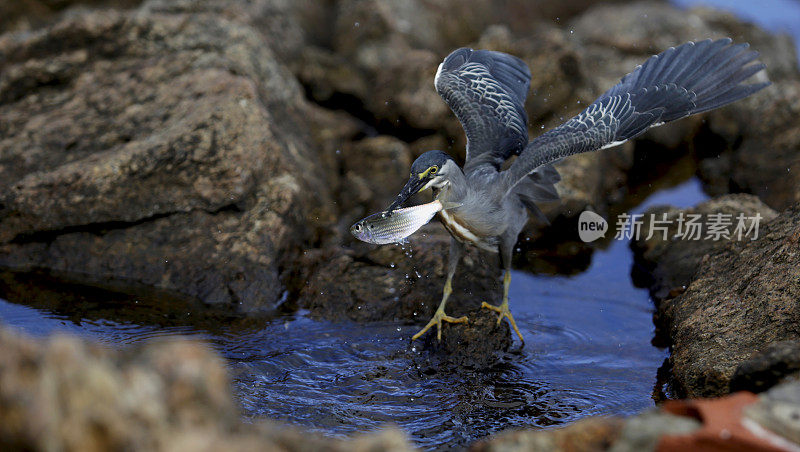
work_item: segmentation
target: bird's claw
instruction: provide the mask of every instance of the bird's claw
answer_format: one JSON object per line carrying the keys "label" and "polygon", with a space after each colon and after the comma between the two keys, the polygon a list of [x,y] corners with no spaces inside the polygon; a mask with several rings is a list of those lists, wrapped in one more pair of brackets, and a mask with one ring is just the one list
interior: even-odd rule
{"label": "bird's claw", "polygon": [[437,340],[441,341],[441,322],[444,321],[450,323],[467,323],[469,319],[465,316],[457,318],[446,315],[443,310],[439,309],[435,313],[434,315],[425,327],[416,334],[412,336],[412,341],[417,339],[423,335],[429,329],[435,324],[437,327]]}
{"label": "bird's claw", "polygon": [[508,318],[510,324],[513,328],[522,343],[524,344],[524,340],[508,307],[507,301],[505,301],[499,306],[495,306],[490,304],[486,302],[482,302],[481,308],[487,308],[491,310],[499,313],[497,321],[497,325],[499,325],[504,317]]}

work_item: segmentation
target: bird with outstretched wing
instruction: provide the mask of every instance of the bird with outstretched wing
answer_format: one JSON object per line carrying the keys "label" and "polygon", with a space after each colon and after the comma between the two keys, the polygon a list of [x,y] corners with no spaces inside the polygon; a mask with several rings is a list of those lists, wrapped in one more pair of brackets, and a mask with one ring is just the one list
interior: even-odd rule
{"label": "bird with outstretched wing", "polygon": [[[729,38],[686,43],[653,56],[628,74],[574,118],[528,142],[527,117],[524,108],[531,77],[528,66],[519,58],[500,52],[462,48],[449,54],[440,65],[435,77],[435,88],[461,122],[467,138],[466,161],[462,169],[447,153],[429,150],[414,161],[409,179],[387,212],[395,211],[415,193],[429,189],[445,208],[439,212],[440,220],[452,236],[447,276],[441,301],[431,321],[411,339],[418,338],[435,325],[440,339],[442,322],[461,323],[469,321],[466,317],[452,318],[445,313],[445,305],[452,291],[452,280],[466,243],[499,254],[504,272],[503,301],[498,307],[483,301],[482,306],[498,312],[498,324],[506,317],[521,340],[522,336],[508,307],[508,296],[512,253],[518,236],[528,219],[528,212],[543,217],[535,203],[559,199],[555,187],[560,177],[551,164],[571,155],[613,147],[639,135],[651,127],[723,106],[748,96],[768,86],[769,82],[743,83],[766,67],[756,61],[758,53],[748,49],[748,44],[733,44]],[[505,171],[500,168],[512,156],[518,157]]]}

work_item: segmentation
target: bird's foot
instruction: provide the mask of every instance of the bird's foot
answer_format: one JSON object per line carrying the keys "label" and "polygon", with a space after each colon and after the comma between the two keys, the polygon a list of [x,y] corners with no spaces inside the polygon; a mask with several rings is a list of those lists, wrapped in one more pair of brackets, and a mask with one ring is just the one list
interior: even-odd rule
{"label": "bird's foot", "polygon": [[412,336],[412,341],[417,339],[420,337],[435,324],[437,328],[437,340],[441,341],[441,323],[442,321],[450,323],[467,323],[469,319],[465,316],[457,318],[446,315],[443,309],[437,309],[434,315],[425,327],[416,334]]}
{"label": "bird's foot", "polygon": [[507,300],[504,300],[500,306],[494,306],[486,302],[482,302],[481,308],[487,308],[494,311],[499,313],[497,324],[499,325],[504,317],[508,318],[510,324],[513,328],[522,343],[524,344],[524,340],[509,309]]}

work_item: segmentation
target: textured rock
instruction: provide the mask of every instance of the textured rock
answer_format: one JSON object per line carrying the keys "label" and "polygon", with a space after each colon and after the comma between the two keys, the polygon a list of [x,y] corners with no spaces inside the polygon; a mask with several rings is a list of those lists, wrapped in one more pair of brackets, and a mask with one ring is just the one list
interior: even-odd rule
{"label": "textured rock", "polygon": [[[326,318],[347,318],[358,321],[403,320],[424,325],[433,314],[441,299],[447,268],[447,259],[451,238],[439,224],[433,224],[418,231],[404,247],[393,245],[376,246],[354,242],[352,249],[335,249],[305,256],[311,262],[319,263],[300,291],[299,304],[319,316]],[[475,249],[469,249],[462,260],[453,282],[453,293],[448,303],[448,313],[453,316],[459,316],[485,302],[496,303],[503,297],[497,255],[481,254]]]}
{"label": "textured rock", "polygon": [[231,392],[227,374],[220,358],[208,348],[198,343],[178,340],[156,342],[138,348],[115,351],[68,336],[54,336],[43,342],[17,336],[5,329],[0,329],[0,443],[3,450],[220,450],[296,450],[357,451],[378,450],[409,451],[411,447],[400,431],[391,429],[344,441],[325,438],[269,421],[243,424]]}
{"label": "textured rock", "polygon": [[658,410],[651,410],[627,419],[618,439],[608,451],[615,452],[633,452],[657,450],[657,446],[662,436],[688,434],[697,430],[701,424],[697,420],[668,413]]}
{"label": "textured rock", "polygon": [[390,205],[407,179],[412,160],[409,145],[392,136],[377,136],[349,143],[341,151],[342,169],[343,177],[338,195],[341,217],[355,221],[361,218],[384,209]]}
{"label": "textured rock", "polygon": [[[498,325],[497,320],[497,314],[485,308],[476,308],[464,313],[469,319],[468,324],[453,324],[443,323],[441,341],[437,340],[435,326],[421,340],[421,349],[430,350],[429,361],[425,367],[431,367],[433,372],[438,372],[445,366],[461,371],[468,370],[484,370],[502,361],[512,344],[511,330],[506,318]],[[422,372],[427,373],[423,367]]]}
{"label": "textured rock", "polygon": [[797,301],[800,296],[800,256],[798,245],[800,238],[800,206],[796,206],[778,215],[776,219],[762,226],[759,239],[752,241],[730,243],[711,253],[700,266],[691,283],[682,295],[661,304],[660,315],[668,329],[672,344],[671,360],[674,378],[679,391],[690,397],[713,396],[726,393],[737,366],[773,342],[800,338],[800,312]]}
{"label": "textured rock", "polygon": [[0,129],[0,266],[20,270],[47,269],[87,283],[143,284],[247,311],[268,308],[283,294],[280,268],[287,267],[304,242],[316,240],[320,225],[332,220],[328,178],[330,161],[315,154],[314,140],[326,127],[309,134],[309,122],[323,115],[307,104],[297,83],[250,27],[206,15],[100,12],[68,17],[51,27],[21,39],[6,35],[0,39],[0,54],[4,55],[0,87]]}
{"label": "textured rock", "polygon": [[90,7],[95,8],[128,8],[138,5],[143,0],[27,0],[23,1],[5,1],[0,4],[0,33],[9,32],[28,31],[45,25],[52,21],[65,10]]}
{"label": "textured rock", "polygon": [[617,418],[610,418],[594,417],[578,421],[563,428],[551,430],[522,430],[500,433],[486,440],[473,445],[470,450],[476,452],[525,451],[536,450],[559,451],[589,451],[606,450],[617,440],[624,426],[624,420]]}
{"label": "textured rock", "polygon": [[781,445],[797,447],[800,442],[800,383],[795,381],[777,386],[762,394],[757,403],[745,408],[745,416],[748,421],[753,421],[767,431],[759,432],[762,436],[766,436],[773,441],[778,440],[784,440]]}
{"label": "textured rock", "polygon": [[787,340],[770,344],[737,366],[730,383],[731,392],[743,390],[754,392],[761,392],[776,385],[785,380],[797,380],[800,375],[800,340]]}
{"label": "textured rock", "polygon": [[613,418],[593,417],[576,422],[564,428],[508,431],[499,433],[473,445],[471,451],[505,451],[554,450],[558,451],[607,450],[612,452],[680,450],[753,450],[772,452],[795,449],[800,437],[800,383],[794,382],[780,385],[759,396],[745,391],[714,399],[680,400],[668,401],[661,407],[625,418]]}
{"label": "textured rock", "polygon": [[[732,108],[729,116],[721,117],[712,114],[709,120],[709,129],[725,143],[734,143],[732,151],[701,161],[701,175],[716,192],[731,191],[742,191],[755,194],[772,207],[780,210],[800,201],[800,128],[796,120],[800,110],[800,76],[793,79],[778,80],[760,96],[755,96],[736,108]],[[733,124],[741,124],[739,133],[731,132],[738,127]]]}
{"label": "textured rock", "polygon": [[[737,194],[715,198],[688,209],[679,209],[667,206],[654,207],[644,213],[639,239],[630,243],[637,255],[637,262],[640,268],[648,273],[648,284],[654,297],[659,300],[672,296],[683,291],[691,281],[694,274],[707,255],[730,241],[750,240],[743,232],[740,239],[736,230],[738,223],[737,216],[741,214],[746,218],[752,218],[760,214],[760,225],[766,224],[778,214],[753,195]],[[684,223],[699,214],[698,222],[700,229],[699,239],[678,236],[680,226],[682,234],[689,232]],[[710,226],[715,223],[714,218],[727,219],[719,231],[724,231],[724,235],[709,234]],[[665,225],[663,221],[667,222],[666,237],[660,228]],[[710,217],[710,215],[724,215],[721,217]],[[749,219],[745,224],[749,226]]]}

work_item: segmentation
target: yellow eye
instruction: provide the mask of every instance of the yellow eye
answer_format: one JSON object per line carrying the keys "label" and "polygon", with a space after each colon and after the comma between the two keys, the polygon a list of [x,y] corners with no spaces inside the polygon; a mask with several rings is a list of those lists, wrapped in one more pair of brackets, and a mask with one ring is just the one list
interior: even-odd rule
{"label": "yellow eye", "polygon": [[434,174],[438,171],[438,167],[436,166],[430,167],[429,174]]}

